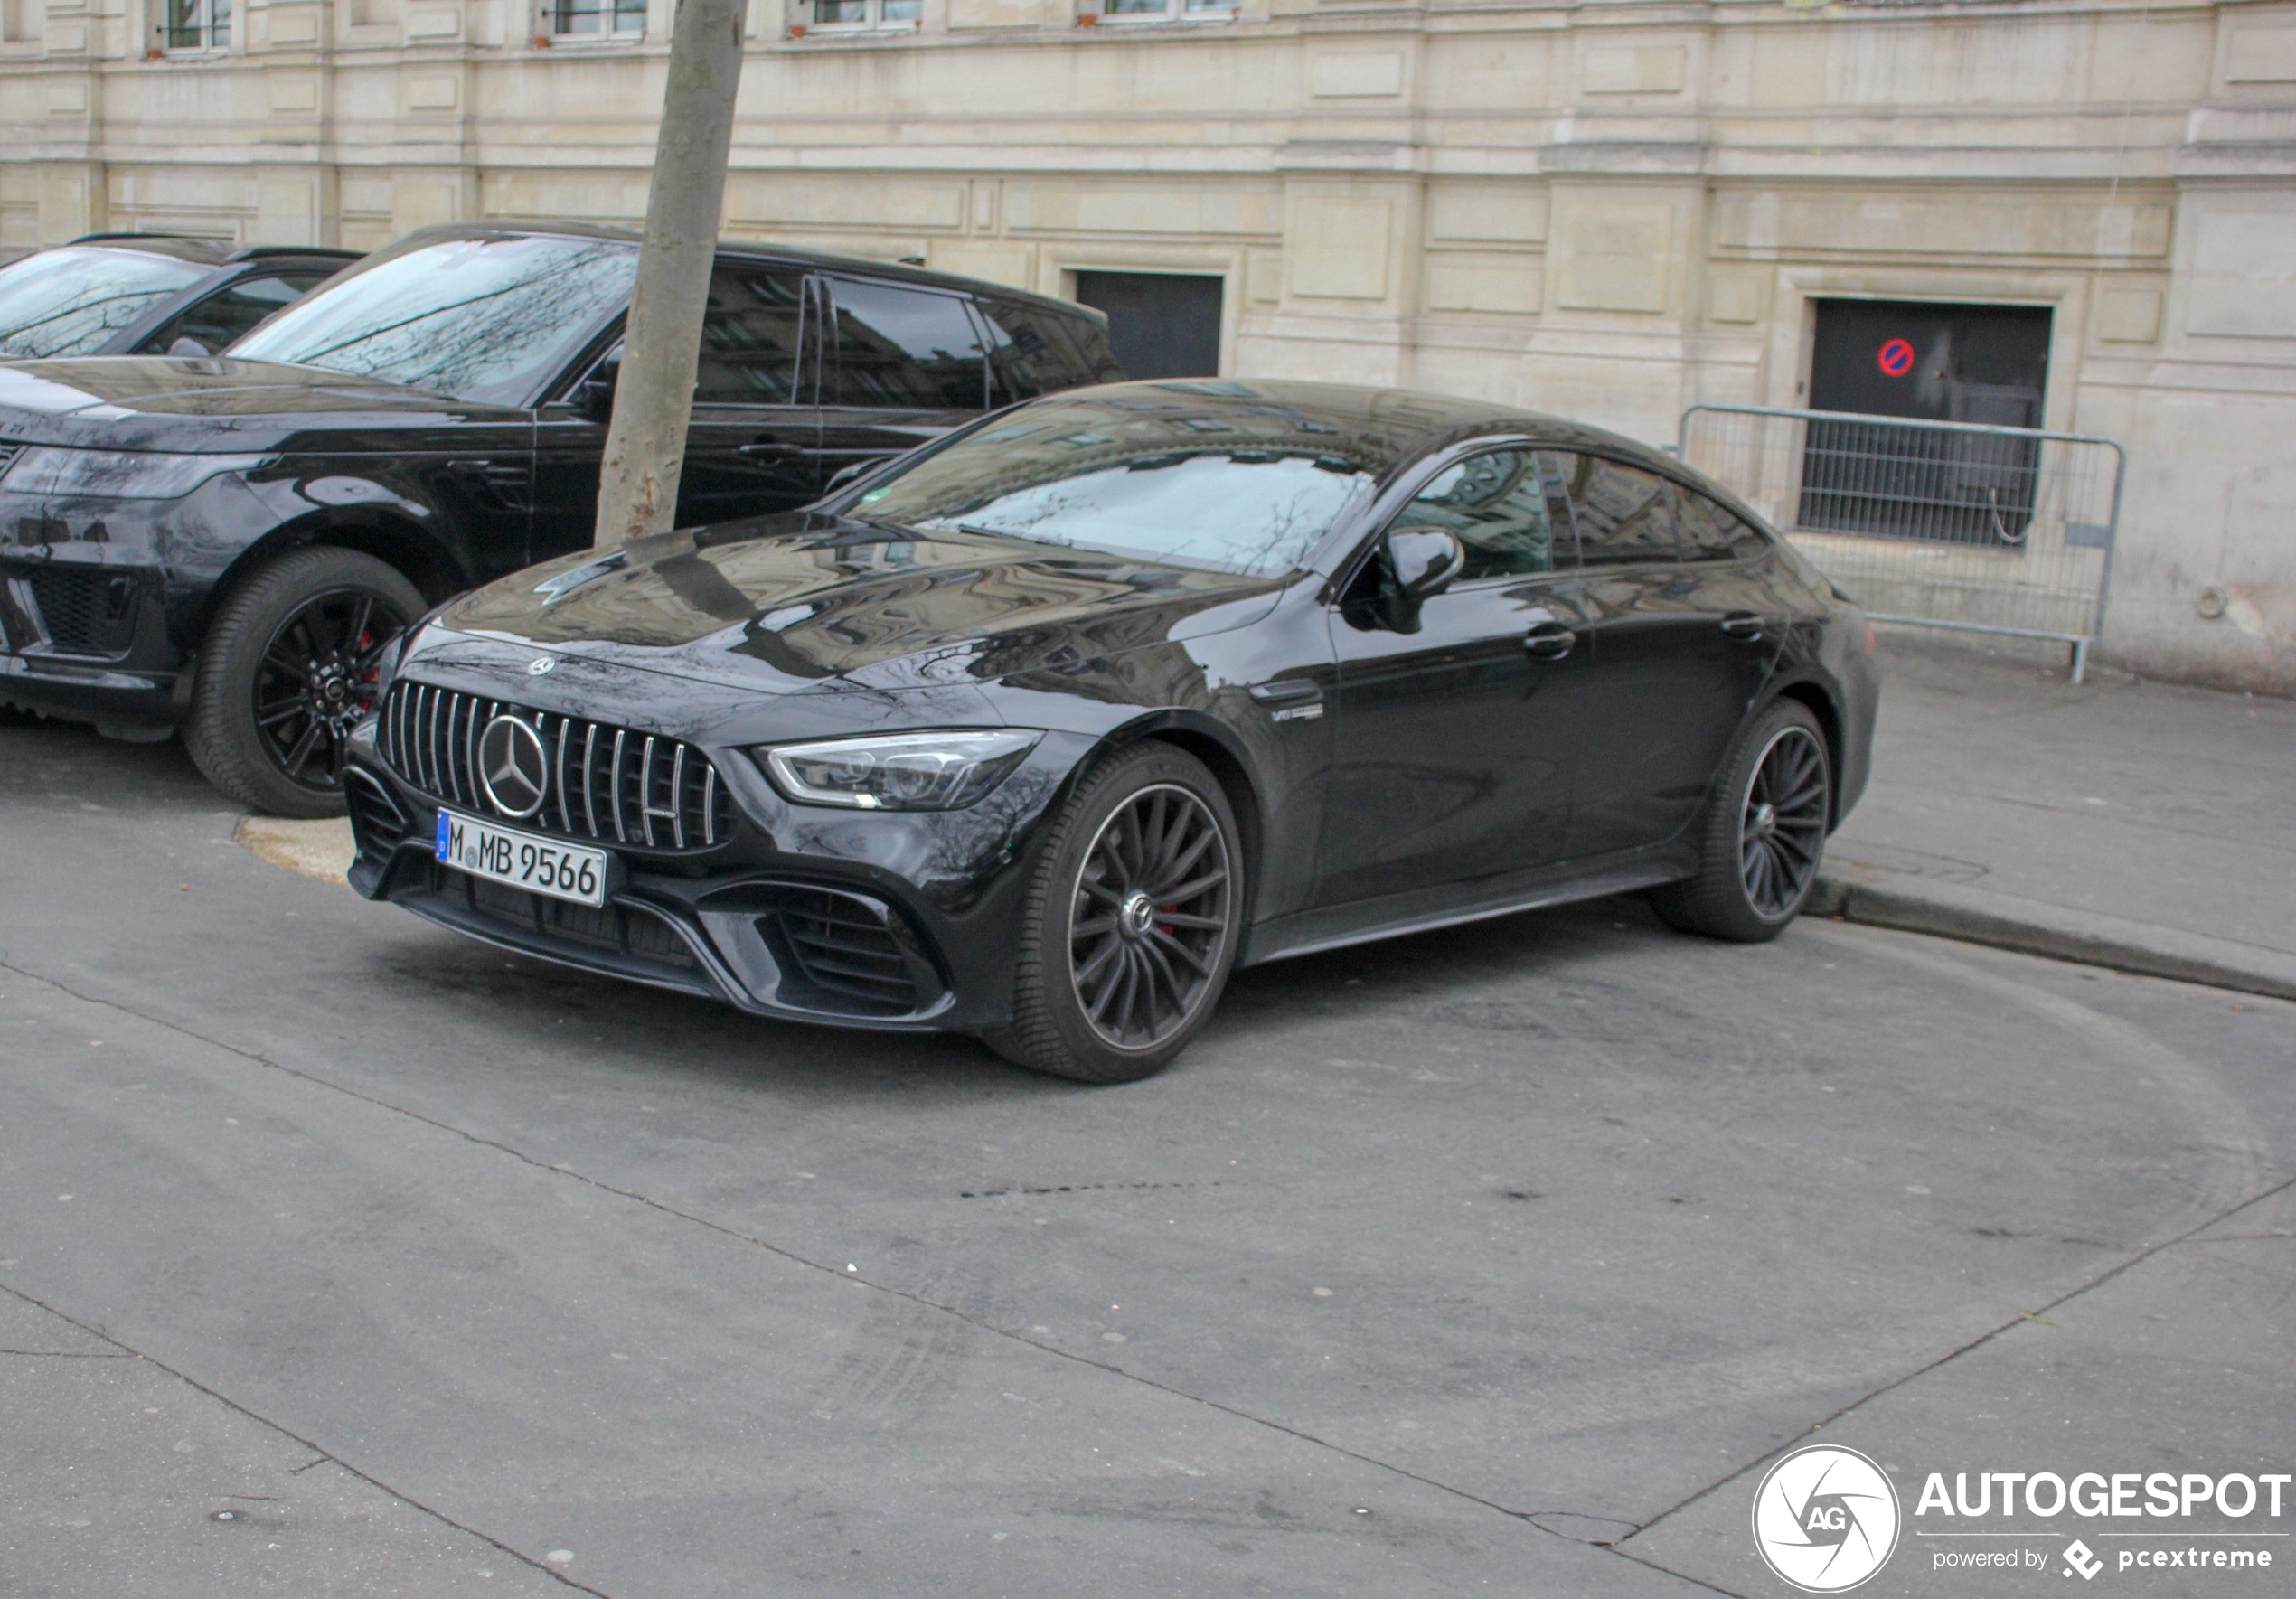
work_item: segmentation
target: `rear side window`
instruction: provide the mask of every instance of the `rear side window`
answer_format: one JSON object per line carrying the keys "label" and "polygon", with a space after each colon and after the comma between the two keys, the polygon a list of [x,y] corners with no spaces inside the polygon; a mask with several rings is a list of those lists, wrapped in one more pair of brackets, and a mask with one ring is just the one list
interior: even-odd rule
{"label": "rear side window", "polygon": [[1767,541],[1755,530],[1715,500],[1677,484],[1670,485],[1673,495],[1677,533],[1693,559],[1728,560],[1752,558],[1768,549]]}
{"label": "rear side window", "polygon": [[[221,353],[275,313],[296,302],[331,274],[315,271],[244,278],[177,314],[136,345],[135,353],[212,354]],[[177,350],[178,342],[187,340],[200,348]]]}
{"label": "rear side window", "polygon": [[986,401],[985,352],[965,301],[954,296],[881,284],[832,279],[835,331],[826,403],[838,406],[980,410]]}
{"label": "rear side window", "polygon": [[1079,336],[1087,329],[1096,335],[1098,330],[1080,319],[1045,309],[985,299],[976,306],[989,324],[993,403],[1002,405],[1102,381]]}
{"label": "rear side window", "polygon": [[787,405],[797,402],[802,364],[804,279],[800,274],[720,264],[712,271],[697,372],[695,403],[708,404]]}
{"label": "rear side window", "polygon": [[1559,452],[1557,458],[1575,516],[1581,558],[1589,566],[1680,559],[1682,552],[1677,542],[1667,483],[1654,474],[1594,456]]}

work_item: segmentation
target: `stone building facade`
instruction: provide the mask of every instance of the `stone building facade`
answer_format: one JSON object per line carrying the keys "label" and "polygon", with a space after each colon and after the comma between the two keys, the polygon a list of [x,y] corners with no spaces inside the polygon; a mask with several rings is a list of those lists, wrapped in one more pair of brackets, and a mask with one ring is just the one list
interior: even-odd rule
{"label": "stone building facade", "polygon": [[[1488,396],[1667,440],[1692,401],[1804,405],[1820,306],[1842,299],[2039,307],[2048,312],[2040,423],[2122,440],[2131,461],[2103,655],[2154,675],[2296,692],[2296,5],[2071,0],[1798,5],[1765,0],[754,0],[725,230],[930,265],[1063,295],[1094,272],[1214,277],[1221,373],[1328,378]],[[672,0],[0,0],[0,247],[129,229],[373,248],[422,223],[468,219],[635,220],[642,213]]]}

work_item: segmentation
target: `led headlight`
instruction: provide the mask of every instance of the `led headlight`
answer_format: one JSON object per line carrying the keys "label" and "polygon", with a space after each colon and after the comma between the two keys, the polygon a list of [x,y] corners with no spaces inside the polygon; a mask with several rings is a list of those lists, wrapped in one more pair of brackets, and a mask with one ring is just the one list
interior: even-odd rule
{"label": "led headlight", "polygon": [[251,469],[265,458],[259,456],[101,451],[35,446],[23,451],[0,477],[0,486],[17,493],[57,496],[160,500],[180,497],[212,477],[226,472]]}
{"label": "led headlight", "polygon": [[779,789],[789,798],[804,803],[875,810],[937,811],[961,809],[984,797],[1014,769],[1043,737],[1037,729],[1002,729],[926,732],[849,738],[768,748],[752,751]]}

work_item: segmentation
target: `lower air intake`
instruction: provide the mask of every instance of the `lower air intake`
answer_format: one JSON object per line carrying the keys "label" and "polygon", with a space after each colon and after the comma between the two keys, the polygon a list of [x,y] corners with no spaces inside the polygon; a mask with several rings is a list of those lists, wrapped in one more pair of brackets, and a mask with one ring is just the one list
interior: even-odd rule
{"label": "lower air intake", "polygon": [[828,1012],[884,1018],[911,1015],[927,1009],[943,992],[939,975],[903,919],[888,907],[870,898],[827,889],[790,887],[775,890],[775,912],[759,919],[758,926],[784,970],[781,1002]]}

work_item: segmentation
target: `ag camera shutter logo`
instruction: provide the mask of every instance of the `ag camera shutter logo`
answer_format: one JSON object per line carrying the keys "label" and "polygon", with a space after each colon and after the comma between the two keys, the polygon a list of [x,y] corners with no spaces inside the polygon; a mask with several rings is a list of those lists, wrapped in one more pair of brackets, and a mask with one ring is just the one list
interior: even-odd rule
{"label": "ag camera shutter logo", "polygon": [[1774,1463],[1763,1477],[1755,1496],[1751,1525],[1756,1549],[1777,1577],[1801,1592],[1834,1594],[1857,1587],[1880,1570],[1895,1550],[1901,1530],[1901,1506],[1893,1483],[1878,1465],[1855,1450],[1813,1444],[1793,1452]]}

